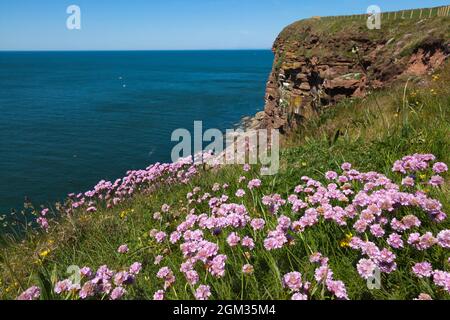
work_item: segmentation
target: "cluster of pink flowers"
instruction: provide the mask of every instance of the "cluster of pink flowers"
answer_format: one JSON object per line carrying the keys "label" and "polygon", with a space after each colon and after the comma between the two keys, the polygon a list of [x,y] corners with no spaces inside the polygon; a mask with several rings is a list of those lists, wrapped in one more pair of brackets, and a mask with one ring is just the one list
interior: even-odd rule
{"label": "cluster of pink flowers", "polygon": [[[171,208],[169,204],[163,204],[157,218],[165,230],[150,230],[150,236],[161,253],[170,245],[170,251],[183,257],[180,265],[160,268],[155,276],[164,282],[163,287],[154,293],[154,300],[163,300],[169,293],[168,288],[172,287],[176,280],[175,273],[179,271],[178,281],[185,281],[191,288],[195,299],[206,300],[214,294],[207,283],[200,284],[200,279],[219,279],[225,276],[228,264],[235,261],[235,255],[245,256],[245,261],[238,266],[248,278],[256,271],[250,260],[263,247],[268,255],[304,239],[302,233],[326,223],[334,224],[346,234],[351,230],[345,241],[336,240],[336,245],[357,252],[358,259],[354,267],[362,279],[369,279],[377,270],[387,276],[397,270],[401,260],[396,258],[408,250],[424,253],[435,248],[439,250],[450,248],[450,230],[428,231],[423,227],[432,223],[436,226],[447,218],[438,200],[430,198],[424,187],[442,185],[441,174],[449,170],[443,162],[436,162],[433,155],[414,154],[395,162],[392,171],[408,176],[397,177],[401,184],[378,172],[359,172],[349,163],[342,164],[341,170],[325,172],[325,183],[303,176],[291,195],[269,194],[259,195],[262,184],[261,180],[242,176],[238,183],[248,179],[247,190],[256,201],[255,206],[247,208],[242,201],[246,191],[242,189],[227,194],[228,185],[216,183],[208,191],[195,186],[187,195],[186,213],[175,225],[162,223]],[[130,171],[127,177],[114,183],[103,181],[90,192],[72,198],[71,206],[95,207],[100,199],[108,205],[117,204],[137,191],[149,192],[163,182],[185,183],[196,173],[196,166],[187,160],[175,165],[157,164],[142,171]],[[310,256],[310,263],[315,264],[314,279],[306,281],[305,273],[294,270],[286,271],[281,281],[293,300],[305,300],[315,295],[311,287],[322,286],[329,295],[337,299],[349,299],[344,282],[336,279],[327,257],[316,253]],[[93,297],[100,293],[108,295],[112,299],[120,299],[126,292],[126,285],[133,282],[138,266],[116,273],[103,266],[93,275],[85,276],[88,280],[80,287],[66,279],[56,284],[55,293],[77,292],[82,299]],[[431,279],[436,286],[450,292],[449,272],[433,268],[431,262],[416,262],[409,270],[414,277]],[[128,246],[124,244],[116,250],[120,253],[128,252]],[[23,293],[24,297],[33,297],[37,294],[30,288],[28,293]],[[155,257],[155,264],[159,265],[163,259],[162,254]],[[427,296],[420,294],[419,299]]]}
{"label": "cluster of pink flowers", "polygon": [[[93,189],[82,193],[69,193],[67,201],[62,209],[62,213],[69,215],[73,213],[76,209],[84,209],[87,213],[92,213],[96,212],[98,206],[105,206],[109,208],[115,207],[138,192],[143,193],[150,193],[156,190],[162,185],[183,184],[187,184],[198,172],[198,168],[201,164],[193,161],[192,157],[180,158],[176,163],[156,163],[142,170],[132,170],[126,172],[126,176],[113,182],[102,180],[95,185]],[[49,227],[49,221],[45,216],[49,209],[45,207],[38,215],[36,221],[43,230],[47,231]],[[171,208],[166,205],[163,205],[161,212],[166,212]],[[209,153],[203,155],[208,157]]]}
{"label": "cluster of pink flowers", "polygon": [[[135,278],[140,271],[142,267],[139,262],[135,262],[127,270],[116,272],[110,269],[105,265],[99,267],[95,274],[91,270],[89,267],[83,267],[80,271],[80,283],[75,283],[70,279],[64,279],[56,283],[54,287],[55,294],[60,295],[72,295],[72,297],[83,299],[96,298],[100,298],[106,295],[112,300],[116,300],[122,298],[126,293],[125,287],[134,283]],[[38,299],[40,295],[40,288],[33,286],[28,289],[20,295],[17,299],[26,300],[31,300]]]}

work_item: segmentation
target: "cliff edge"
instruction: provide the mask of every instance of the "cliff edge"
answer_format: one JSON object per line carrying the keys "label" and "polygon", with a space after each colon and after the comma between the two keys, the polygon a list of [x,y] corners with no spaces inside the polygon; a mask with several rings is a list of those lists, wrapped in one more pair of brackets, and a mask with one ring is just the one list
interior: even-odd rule
{"label": "cliff edge", "polygon": [[421,76],[431,73],[442,65],[450,54],[450,18],[449,7],[441,7],[384,13],[381,17],[381,28],[370,30],[367,26],[367,15],[362,15],[335,17],[316,17],[296,22],[286,27],[279,35],[273,45],[274,63],[267,83],[264,111],[256,115],[253,126],[258,127],[279,129],[282,134],[288,132],[321,109],[335,104],[344,98],[365,96],[374,90],[388,86],[394,81],[401,80],[421,81]]}

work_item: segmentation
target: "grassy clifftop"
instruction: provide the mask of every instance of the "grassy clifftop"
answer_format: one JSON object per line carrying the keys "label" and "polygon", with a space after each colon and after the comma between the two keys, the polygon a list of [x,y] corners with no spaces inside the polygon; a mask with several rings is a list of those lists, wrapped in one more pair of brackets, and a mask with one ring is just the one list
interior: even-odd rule
{"label": "grassy clifftop", "polygon": [[[425,78],[420,85],[411,83],[375,93],[365,98],[344,101],[320,114],[287,138],[282,155],[282,170],[277,176],[259,177],[257,167],[246,171],[241,167],[229,166],[208,171],[199,171],[183,181],[166,180],[172,173],[153,181],[116,206],[107,209],[104,200],[97,198],[52,221],[47,213],[50,223],[47,231],[29,230],[22,241],[4,235],[0,261],[1,299],[13,299],[32,286],[22,298],[36,297],[54,299],[107,299],[111,298],[146,299],[158,298],[177,299],[209,298],[214,299],[287,299],[293,298],[323,299],[412,299],[422,293],[436,299],[448,299],[448,273],[449,267],[448,234],[441,232],[449,227],[448,219],[436,214],[449,210],[449,190],[447,182],[435,187],[427,182],[433,174],[449,178],[447,173],[432,173],[430,164],[427,169],[401,174],[391,169],[395,161],[409,154],[435,154],[437,161],[449,163],[450,93],[447,84],[450,79],[448,64],[441,72]],[[375,264],[381,268],[381,288],[372,290],[367,288],[364,276]],[[83,268],[79,287],[66,279],[69,265]],[[398,188],[404,197],[428,198],[431,202],[417,206],[396,198]],[[421,262],[428,262],[434,275],[421,276],[413,267]],[[369,207],[376,216],[363,231],[357,222],[367,213]],[[378,183],[357,179],[359,172],[379,172]],[[380,198],[371,204],[360,201],[364,195],[377,194]],[[343,171],[339,166],[348,161],[357,172]],[[402,180],[409,174],[414,186],[402,185]],[[329,171],[336,171],[343,179],[337,182]],[[443,207],[435,210],[426,206],[440,206],[430,199],[436,199]],[[201,220],[213,217],[230,219],[225,221]],[[396,185],[385,185],[384,174]],[[387,198],[383,190],[391,190]],[[419,240],[413,241],[417,231]],[[95,204],[96,210],[88,209]]]}

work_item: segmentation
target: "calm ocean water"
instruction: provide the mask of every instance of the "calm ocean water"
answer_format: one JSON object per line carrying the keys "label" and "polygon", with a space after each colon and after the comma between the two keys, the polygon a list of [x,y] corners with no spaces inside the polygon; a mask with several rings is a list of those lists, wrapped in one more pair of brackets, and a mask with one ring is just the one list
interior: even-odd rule
{"label": "calm ocean water", "polygon": [[262,109],[265,85],[272,64],[273,54],[268,51],[194,51],[140,52],[0,52],[0,211],[4,213],[11,208],[21,208],[25,195],[35,204],[47,204],[61,199],[68,193],[88,190],[101,179],[113,179],[123,176],[126,170],[143,168],[156,161],[170,161],[170,151],[176,143],[170,141],[172,130],[182,127],[192,130],[194,120],[202,120],[204,128],[230,129],[245,115],[250,115]]}

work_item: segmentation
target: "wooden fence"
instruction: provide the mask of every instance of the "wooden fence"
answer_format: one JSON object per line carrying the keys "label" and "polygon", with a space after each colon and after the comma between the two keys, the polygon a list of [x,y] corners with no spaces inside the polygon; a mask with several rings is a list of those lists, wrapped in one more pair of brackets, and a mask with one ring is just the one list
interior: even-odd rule
{"label": "wooden fence", "polygon": [[[450,5],[448,6],[437,7],[431,8],[417,9],[405,10],[393,12],[381,12],[381,18],[389,20],[404,19],[419,19],[437,17],[450,17]],[[331,17],[320,17],[320,19],[350,19],[355,20],[359,19],[363,20],[368,18],[370,14],[360,14],[358,15],[335,16]]]}

